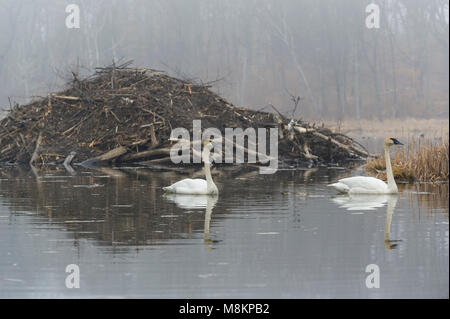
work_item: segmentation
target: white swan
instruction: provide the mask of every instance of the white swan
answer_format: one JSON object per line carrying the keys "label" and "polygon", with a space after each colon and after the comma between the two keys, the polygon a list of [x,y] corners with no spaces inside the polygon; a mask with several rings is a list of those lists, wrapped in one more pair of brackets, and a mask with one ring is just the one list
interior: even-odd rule
{"label": "white swan", "polygon": [[387,184],[383,181],[374,177],[358,176],[341,179],[336,183],[327,186],[332,187],[341,193],[358,194],[394,194],[399,192],[393,175],[389,150],[392,145],[404,145],[395,138],[386,138],[384,142],[384,148],[386,164]]}
{"label": "white swan", "polygon": [[206,180],[202,179],[184,179],[162,189],[168,192],[180,194],[203,195],[209,195],[218,194],[218,190],[217,186],[213,182],[210,170],[210,152],[213,147],[210,140],[205,140],[203,143],[202,159],[204,163],[204,171]]}

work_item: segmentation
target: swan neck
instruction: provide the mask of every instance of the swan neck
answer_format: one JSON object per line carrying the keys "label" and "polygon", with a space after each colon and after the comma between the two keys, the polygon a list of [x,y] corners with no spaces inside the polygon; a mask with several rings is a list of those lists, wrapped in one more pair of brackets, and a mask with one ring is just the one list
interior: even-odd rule
{"label": "swan neck", "polygon": [[205,162],[204,167],[205,176],[208,184],[209,186],[212,182],[213,183],[212,177],[211,175],[210,164]]}
{"label": "swan neck", "polygon": [[215,185],[212,179],[210,167],[210,158],[209,151],[206,147],[204,151],[203,150],[204,167],[204,171],[207,183],[208,190],[214,187]]}
{"label": "swan neck", "polygon": [[390,191],[397,192],[397,187],[393,174],[390,157],[389,146],[385,146],[384,148],[385,154],[386,167],[387,181],[388,187]]}

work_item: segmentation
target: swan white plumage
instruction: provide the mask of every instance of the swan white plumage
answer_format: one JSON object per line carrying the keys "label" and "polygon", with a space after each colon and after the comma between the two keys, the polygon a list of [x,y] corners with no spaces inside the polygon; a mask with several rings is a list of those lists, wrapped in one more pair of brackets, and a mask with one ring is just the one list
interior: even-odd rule
{"label": "swan white plumage", "polygon": [[211,140],[205,140],[203,143],[202,159],[204,163],[204,171],[206,180],[202,179],[184,179],[164,188],[163,186],[163,190],[172,193],[182,194],[201,195],[211,195],[218,194],[218,188],[214,183],[212,179],[210,168],[210,153],[213,147]]}
{"label": "swan white plumage", "polygon": [[394,194],[399,192],[394,178],[391,163],[389,150],[392,145],[404,145],[395,138],[386,138],[384,142],[384,149],[386,165],[387,183],[377,178],[364,176],[358,176],[341,179],[336,183],[328,185],[341,193],[356,194]]}

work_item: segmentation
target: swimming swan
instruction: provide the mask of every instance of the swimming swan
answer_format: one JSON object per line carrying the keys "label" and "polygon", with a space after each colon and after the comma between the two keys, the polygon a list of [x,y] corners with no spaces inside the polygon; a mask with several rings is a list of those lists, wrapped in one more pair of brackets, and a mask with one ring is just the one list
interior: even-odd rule
{"label": "swimming swan", "polygon": [[202,179],[184,179],[164,188],[163,186],[163,190],[173,193],[181,194],[204,195],[209,195],[218,194],[218,189],[214,183],[211,176],[210,167],[210,152],[213,147],[210,140],[205,140],[203,143],[202,159],[204,163],[204,171],[206,180]]}
{"label": "swimming swan", "polygon": [[332,187],[341,193],[358,194],[394,194],[399,192],[393,176],[389,150],[392,145],[404,145],[395,138],[386,138],[384,142],[384,148],[386,164],[387,184],[383,181],[374,177],[358,176],[341,179],[336,183],[327,186]]}

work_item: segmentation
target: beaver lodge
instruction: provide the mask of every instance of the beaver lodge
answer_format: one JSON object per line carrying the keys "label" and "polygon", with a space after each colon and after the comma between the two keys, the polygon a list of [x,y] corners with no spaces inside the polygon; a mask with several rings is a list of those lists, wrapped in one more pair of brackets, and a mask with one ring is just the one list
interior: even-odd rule
{"label": "beaver lodge", "polygon": [[[15,105],[0,122],[0,163],[29,164],[39,166],[76,162],[86,164],[113,165],[138,163],[150,166],[173,165],[170,160],[170,147],[174,142],[169,140],[172,128],[184,127],[192,134],[194,120],[201,120],[202,129],[213,127],[223,132],[227,128],[278,128],[278,157],[280,165],[313,165],[335,163],[364,159],[369,155],[363,147],[344,135],[334,133],[327,128],[314,126],[302,121],[292,121],[273,109],[274,113],[251,110],[235,106],[211,91],[209,86],[178,79],[159,71],[130,67],[131,61],[121,65],[98,68],[92,76],[81,80],[74,74],[65,91],[49,95],[26,105]],[[245,147],[245,155],[250,151]]]}

